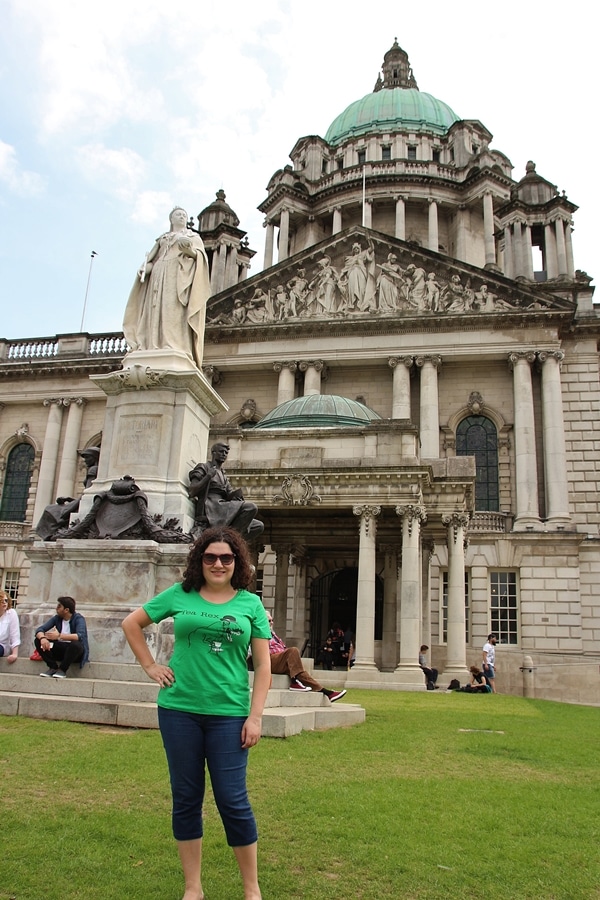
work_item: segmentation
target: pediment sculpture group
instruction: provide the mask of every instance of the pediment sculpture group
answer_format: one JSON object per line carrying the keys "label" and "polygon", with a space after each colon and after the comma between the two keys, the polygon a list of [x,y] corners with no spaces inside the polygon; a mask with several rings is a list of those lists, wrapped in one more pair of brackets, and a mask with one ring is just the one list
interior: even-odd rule
{"label": "pediment sculpture group", "polygon": [[499,297],[483,282],[475,288],[470,278],[454,273],[448,279],[413,262],[401,267],[396,253],[389,251],[384,261],[377,261],[374,243],[368,240],[366,248],[356,241],[340,267],[334,265],[330,256],[325,254],[315,262],[313,269],[298,268],[290,279],[266,290],[259,286],[250,297],[236,297],[231,312],[208,317],[208,324],[257,325],[302,319],[341,317],[374,313],[386,315],[438,313],[488,312],[522,308],[518,302]]}

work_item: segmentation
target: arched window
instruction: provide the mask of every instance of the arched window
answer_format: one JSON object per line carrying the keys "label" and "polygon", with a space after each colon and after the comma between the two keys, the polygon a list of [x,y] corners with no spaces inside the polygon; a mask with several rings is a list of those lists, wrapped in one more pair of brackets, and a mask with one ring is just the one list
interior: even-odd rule
{"label": "arched window", "polygon": [[33,446],[27,443],[21,443],[12,448],[8,456],[0,509],[0,520],[18,522],[24,522],[26,517],[26,511],[31,479],[33,461],[35,452]]}
{"label": "arched window", "polygon": [[475,506],[478,511],[499,511],[498,450],[497,430],[494,424],[488,417],[477,415],[472,415],[461,421],[457,429],[456,438],[456,456],[474,456],[476,461]]}

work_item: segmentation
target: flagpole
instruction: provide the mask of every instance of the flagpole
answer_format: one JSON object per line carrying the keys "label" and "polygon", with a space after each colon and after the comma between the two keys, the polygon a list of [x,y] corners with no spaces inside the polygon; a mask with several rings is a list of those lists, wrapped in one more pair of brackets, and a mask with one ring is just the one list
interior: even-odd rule
{"label": "flagpole", "polygon": [[97,255],[97,251],[92,250],[91,255],[88,276],[84,300],[81,322],[80,328],[80,332],[83,332],[84,321],[86,310],[88,296],[92,271],[92,267],[94,259]]}

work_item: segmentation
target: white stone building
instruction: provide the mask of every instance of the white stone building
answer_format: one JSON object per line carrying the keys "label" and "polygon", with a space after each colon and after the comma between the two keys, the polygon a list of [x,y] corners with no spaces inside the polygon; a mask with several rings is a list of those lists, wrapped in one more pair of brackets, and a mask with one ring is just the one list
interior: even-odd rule
{"label": "white stone building", "polygon": [[[325,135],[298,138],[288,164],[272,176],[262,205],[266,229],[263,272],[246,278],[253,252],[223,194],[198,217],[212,268],[203,371],[229,409],[212,417],[209,439],[229,442],[228,476],[258,505],[265,528],[258,563],[263,599],[274,610],[278,632],[313,654],[334,620],[356,632],[357,661],[347,681],[396,689],[424,689],[417,658],[421,643],[429,644],[441,679],[464,678],[491,630],[500,634],[498,690],[600,704],[599,358],[600,320],[587,274],[574,271],[571,232],[576,207],[529,164],[523,177],[515,180],[508,156],[489,147],[493,136],[479,120],[460,121],[448,105],[418,90],[406,53],[394,42],[373,90],[336,117]],[[116,371],[126,348],[121,335],[71,336],[0,343],[0,458],[3,487],[0,511],[0,568],[5,585],[26,600],[32,528],[44,507],[58,496],[76,496],[84,474],[75,450],[102,443],[106,397],[88,376]]]}

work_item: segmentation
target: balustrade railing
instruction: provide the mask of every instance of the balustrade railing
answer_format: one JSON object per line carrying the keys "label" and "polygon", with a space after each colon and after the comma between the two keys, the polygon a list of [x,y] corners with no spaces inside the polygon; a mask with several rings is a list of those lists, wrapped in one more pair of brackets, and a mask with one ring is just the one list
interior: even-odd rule
{"label": "balustrade railing", "polygon": [[0,341],[0,362],[51,359],[66,355],[79,358],[92,357],[124,356],[129,349],[123,333],[112,333],[84,334],[9,340]]}

